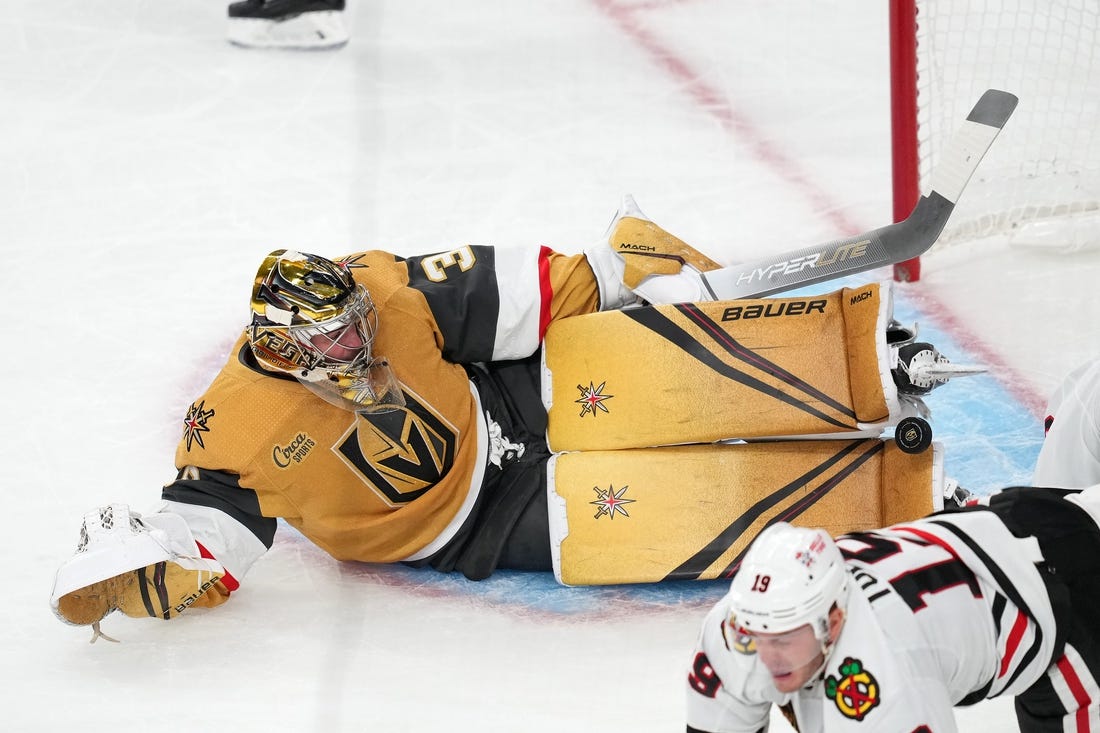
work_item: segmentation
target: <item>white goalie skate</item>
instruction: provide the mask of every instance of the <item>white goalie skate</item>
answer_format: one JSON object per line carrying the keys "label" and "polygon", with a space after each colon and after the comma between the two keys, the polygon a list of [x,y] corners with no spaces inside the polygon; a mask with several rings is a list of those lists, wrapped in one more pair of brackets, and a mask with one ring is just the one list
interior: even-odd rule
{"label": "white goalie skate", "polygon": [[916,327],[907,328],[896,322],[891,322],[887,340],[893,348],[894,361],[891,371],[903,417],[894,428],[895,443],[905,453],[920,453],[928,448],[932,441],[932,431],[929,422],[932,413],[922,398],[933,390],[954,378],[986,372],[985,366],[953,364],[930,343],[915,341]]}
{"label": "white goalie skate", "polygon": [[953,364],[930,343],[913,341],[902,345],[897,351],[897,361],[892,370],[892,375],[900,393],[904,395],[923,396],[954,378],[984,373],[987,368],[977,365]]}

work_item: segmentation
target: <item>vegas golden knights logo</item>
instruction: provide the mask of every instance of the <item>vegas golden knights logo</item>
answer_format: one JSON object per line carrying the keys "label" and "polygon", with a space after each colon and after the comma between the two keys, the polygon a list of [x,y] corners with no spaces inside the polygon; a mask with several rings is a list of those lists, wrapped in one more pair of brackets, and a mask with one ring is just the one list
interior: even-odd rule
{"label": "vegas golden knights logo", "polygon": [[605,490],[597,486],[592,488],[598,499],[588,502],[598,508],[593,518],[598,519],[603,516],[608,516],[612,521],[618,513],[629,518],[629,514],[626,508],[627,504],[634,503],[635,499],[624,497],[625,493],[629,487],[624,485],[621,489],[616,490],[612,484]]}
{"label": "vegas golden knights logo", "polygon": [[194,444],[205,449],[203,434],[211,431],[208,422],[215,414],[215,409],[205,410],[205,400],[190,405],[185,417],[183,437],[185,441],[187,452],[191,451]]}
{"label": "vegas golden knights logo", "polygon": [[612,398],[614,395],[603,393],[606,386],[606,381],[597,386],[591,380],[589,386],[577,385],[577,387],[580,392],[580,398],[573,401],[581,405],[580,418],[590,413],[594,418],[599,410],[605,413],[610,413],[609,407],[603,403]]}
{"label": "vegas golden knights logo", "polygon": [[359,413],[355,423],[333,448],[345,461],[356,469],[364,480],[391,506],[410,502],[432,488],[453,466],[458,438],[456,429],[408,390],[404,390],[406,407],[379,413]]}

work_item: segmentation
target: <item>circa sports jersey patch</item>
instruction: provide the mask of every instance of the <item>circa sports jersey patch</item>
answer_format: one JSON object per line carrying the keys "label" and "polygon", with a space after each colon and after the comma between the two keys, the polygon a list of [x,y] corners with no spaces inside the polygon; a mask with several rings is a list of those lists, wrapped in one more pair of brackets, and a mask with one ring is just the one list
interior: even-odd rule
{"label": "circa sports jersey patch", "polygon": [[209,432],[208,422],[215,414],[214,409],[206,410],[204,400],[197,403],[192,403],[188,409],[184,419],[184,439],[187,451],[191,451],[193,444],[205,449],[203,433]]}
{"label": "circa sports jersey patch", "polygon": [[832,698],[841,714],[848,718],[860,721],[880,702],[880,693],[877,681],[873,675],[864,668],[861,661],[847,656],[840,666],[838,676],[828,676],[825,680],[825,692],[828,697]]}
{"label": "circa sports jersey patch", "polygon": [[581,395],[575,402],[581,405],[580,417],[584,417],[587,414],[592,414],[595,418],[598,410],[609,414],[610,412],[605,402],[615,396],[602,393],[606,387],[606,381],[596,386],[591,380],[589,386],[577,385]]}
{"label": "circa sports jersey patch", "polygon": [[406,406],[383,412],[360,412],[352,425],[331,449],[348,465],[390,506],[407,503],[417,498],[433,487],[454,465],[459,431],[407,389],[403,389]]}
{"label": "circa sports jersey patch", "polygon": [[287,468],[296,463],[301,463],[317,444],[308,434],[299,432],[294,438],[287,442],[275,445],[272,450],[272,461],[280,468]]}
{"label": "circa sports jersey patch", "polygon": [[624,486],[620,489],[616,489],[610,484],[606,490],[599,487],[593,487],[593,491],[597,494],[597,499],[588,503],[597,506],[597,511],[593,518],[598,519],[606,514],[612,521],[617,513],[625,517],[630,516],[625,507],[626,504],[633,503],[637,500],[623,497],[629,486]]}

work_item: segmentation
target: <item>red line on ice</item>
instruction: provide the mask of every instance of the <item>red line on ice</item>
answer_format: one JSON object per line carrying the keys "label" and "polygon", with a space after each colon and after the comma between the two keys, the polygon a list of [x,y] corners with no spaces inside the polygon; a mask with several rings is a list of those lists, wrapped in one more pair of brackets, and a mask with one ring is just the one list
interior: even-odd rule
{"label": "red line on ice", "polygon": [[[631,5],[623,4],[615,0],[592,0],[595,6],[612,20],[624,33],[646,51],[655,63],[683,85],[684,92],[703,110],[719,121],[722,127],[747,146],[761,163],[800,192],[809,202],[815,211],[819,211],[837,231],[837,236],[849,236],[869,230],[842,213],[844,207],[826,190],[816,184],[801,171],[798,165],[767,137],[764,131],[735,109],[726,95],[708,84],[675,49],[663,43],[643,25],[638,17],[648,10],[657,10],[674,3],[648,2]],[[919,299],[924,313],[951,334],[983,364],[990,368],[992,374],[1012,396],[1039,418],[1043,417],[1046,399],[1010,366],[997,350],[983,342],[949,306],[923,291]]]}

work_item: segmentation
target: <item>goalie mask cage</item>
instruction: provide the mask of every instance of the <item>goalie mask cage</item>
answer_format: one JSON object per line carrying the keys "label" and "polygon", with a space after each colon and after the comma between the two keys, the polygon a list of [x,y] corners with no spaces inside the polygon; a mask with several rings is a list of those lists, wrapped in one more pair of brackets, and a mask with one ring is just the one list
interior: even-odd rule
{"label": "goalie mask cage", "polygon": [[[890,0],[890,28],[893,190],[893,218],[897,222],[909,215],[921,194],[929,191],[931,174],[942,148],[982,91],[993,87],[1018,95],[1019,107],[969,184],[936,247],[1001,234],[1014,244],[1044,246],[1063,251],[1074,251],[1100,245],[1100,142],[1096,139],[1100,113],[1100,0]],[[895,265],[895,280],[918,280],[921,272],[919,259]]]}

